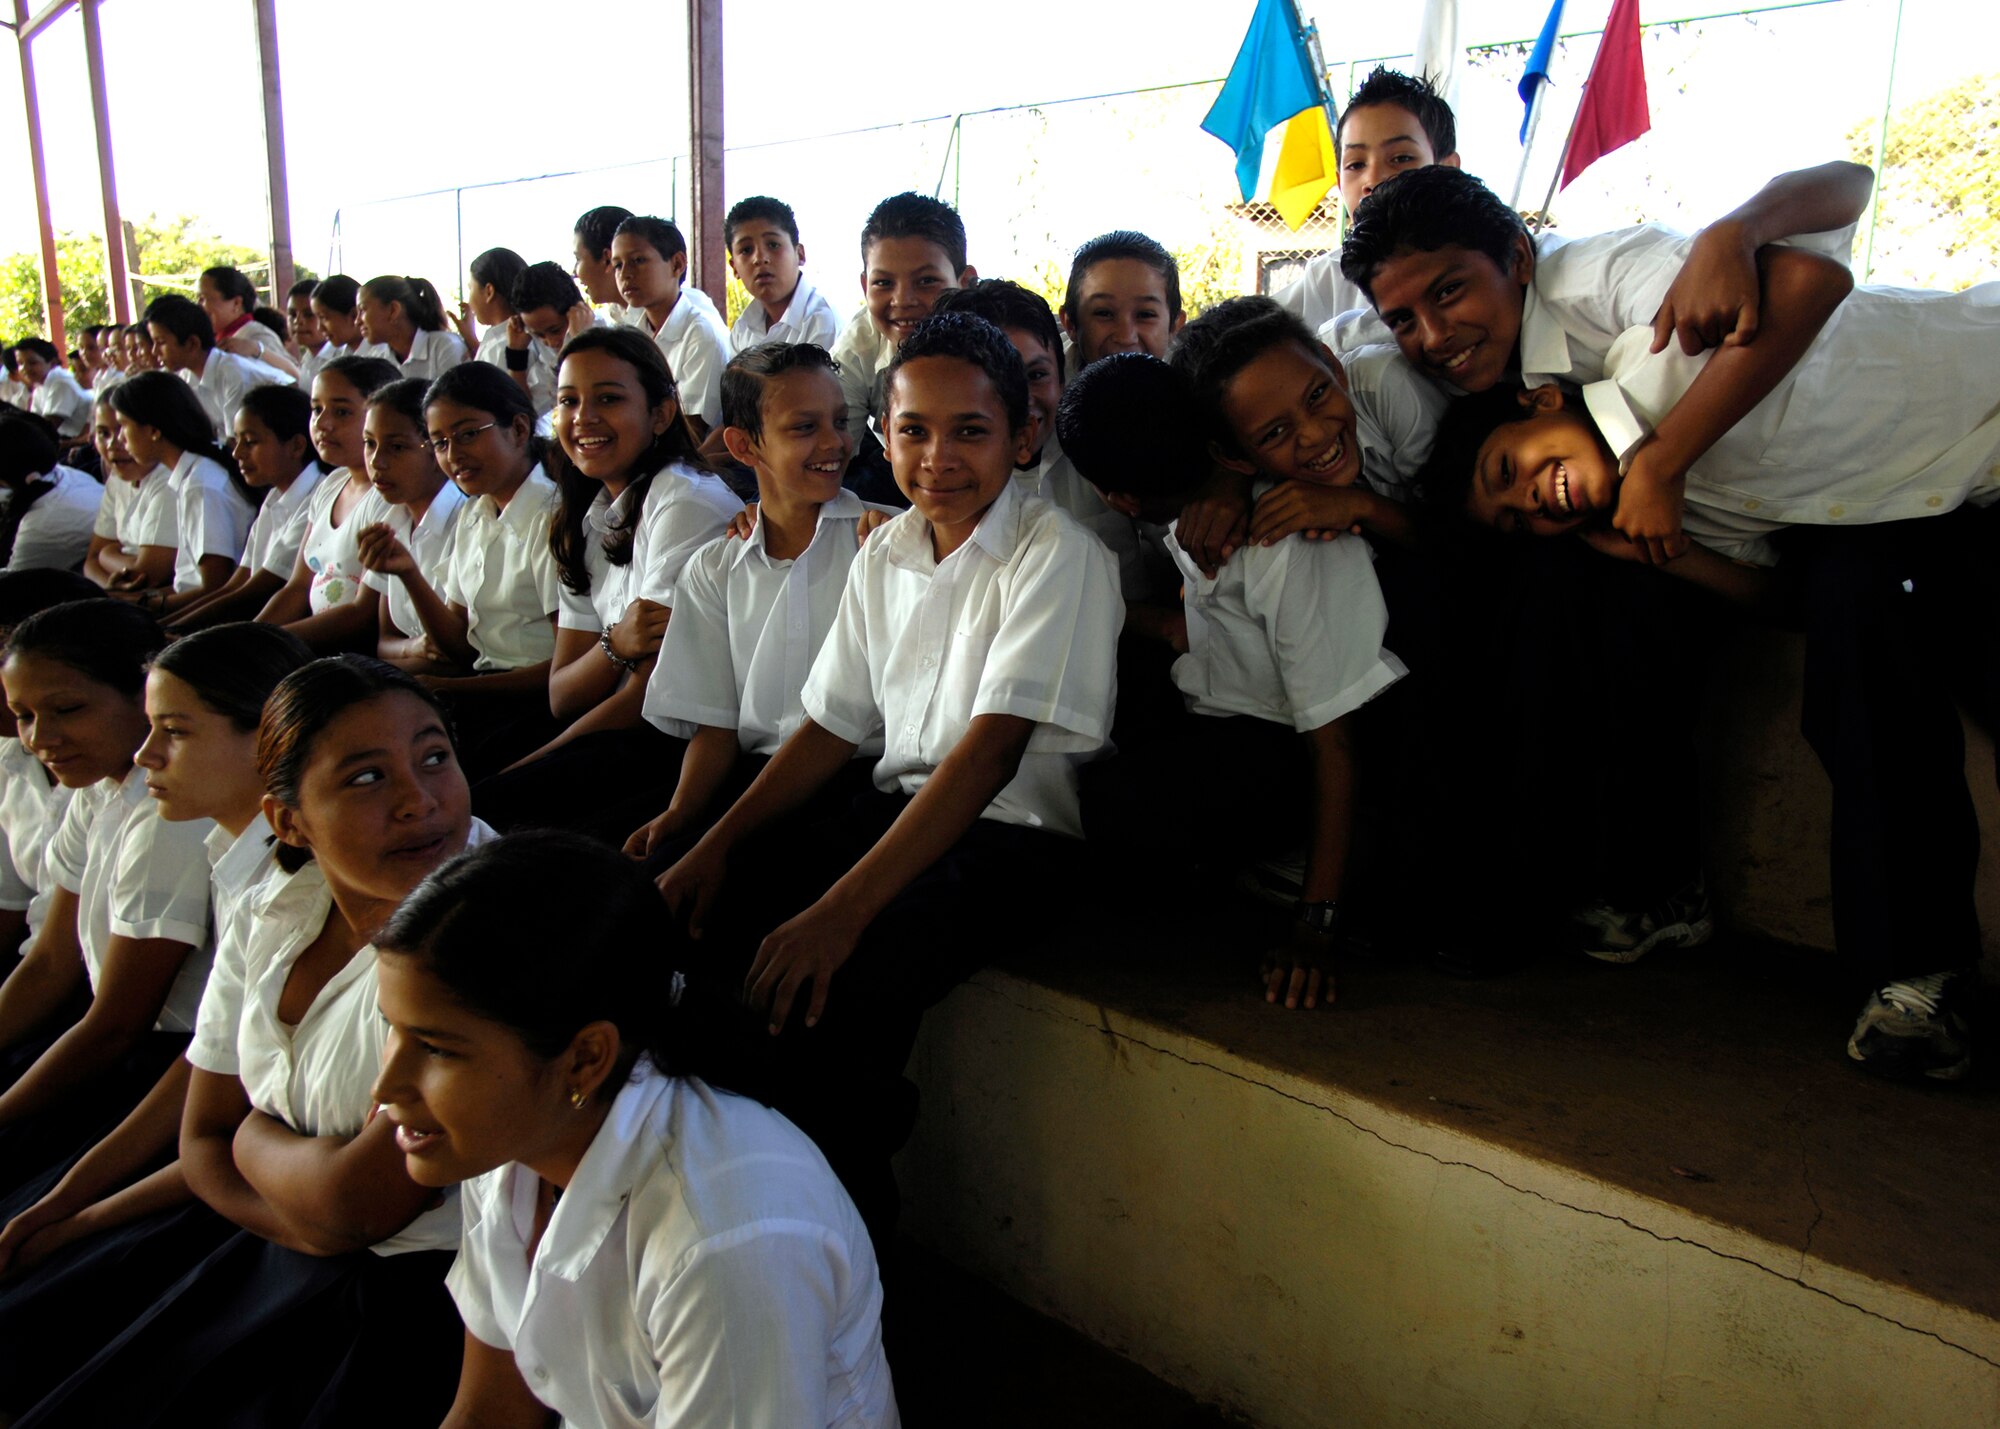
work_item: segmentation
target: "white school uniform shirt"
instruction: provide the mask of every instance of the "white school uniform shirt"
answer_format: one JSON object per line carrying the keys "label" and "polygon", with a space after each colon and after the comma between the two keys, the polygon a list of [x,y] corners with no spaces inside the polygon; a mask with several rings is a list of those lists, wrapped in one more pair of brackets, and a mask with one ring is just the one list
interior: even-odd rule
{"label": "white school uniform shirt", "polygon": [[549,541],[551,522],[560,504],[556,486],[537,464],[503,509],[488,495],[467,502],[457,515],[438,593],[448,603],[465,608],[469,617],[467,637],[476,652],[475,671],[494,672],[532,666],[553,657],[554,633],[549,618],[559,607],[560,583]]}
{"label": "white school uniform shirt", "polygon": [[[1381,645],[1389,617],[1373,568],[1373,552],[1365,540],[1348,534],[1324,543],[1293,535],[1267,547],[1253,546],[1237,551],[1210,580],[1174,541],[1169,543],[1182,576],[1189,649],[1172,666],[1172,676],[1194,714],[1215,716],[1248,715],[1307,731],[1318,729],[1376,697],[1408,672],[1400,660]],[[1256,496],[1272,484],[1259,482]]]}
{"label": "white school uniform shirt", "polygon": [[414,336],[408,357],[398,361],[386,344],[368,344],[364,349],[380,346],[382,351],[367,354],[383,356],[396,363],[405,378],[433,379],[470,358],[465,343],[457,334],[441,330],[418,330]]}
{"label": "white school uniform shirt", "polygon": [[511,1351],[529,1390],[574,1429],[714,1429],[743,1425],[809,1429],[896,1429],[900,1422],[880,1332],[881,1288],[869,1233],[817,1148],[783,1116],[761,1104],[690,1079],[665,1077],[642,1057],[566,1187],[530,1257],[539,1176],[513,1163],[466,1182],[462,1192],[463,1239],[447,1283],[469,1333],[495,1348]]}
{"label": "white school uniform shirt", "polygon": [[[1871,524],[1944,514],[1963,504],[1988,505],[2000,499],[2000,402],[1991,377],[2000,356],[2000,282],[1956,292],[1862,287],[1848,295],[1799,361],[1774,390],[1702,455],[1686,475],[1682,526],[1690,537],[1727,556],[1768,566],[1777,558],[1766,537],[1788,526]],[[1604,362],[1604,379],[1583,387],[1585,406],[1622,467],[1694,382],[1713,353],[1688,357],[1675,343],[1652,355],[1649,326],[1628,330],[1612,344]]]}
{"label": "white school uniform shirt", "polygon": [[72,439],[80,436],[88,429],[93,398],[65,368],[51,367],[42,383],[34,389],[31,403],[33,412],[46,418],[54,425],[62,438]]}
{"label": "white school uniform shirt", "polygon": [[691,285],[684,285],[664,325],[656,329],[644,309],[634,309],[639,325],[653,335],[674,376],[682,410],[704,421],[712,429],[721,425],[721,376],[731,354],[729,332],[707,294]]}
{"label": "white school uniform shirt", "polygon": [[178,529],[173,590],[182,591],[200,588],[199,559],[220,554],[235,563],[243,552],[256,508],[245,498],[218,463],[196,453],[185,451],[171,472],[170,485],[175,495]]}
{"label": "white school uniform shirt", "polygon": [[590,579],[590,592],[580,595],[561,585],[558,628],[599,633],[614,626],[632,600],[641,599],[672,608],[676,605],[678,583],[691,555],[726,530],[729,521],[744,510],[742,502],[717,475],[675,462],[655,475],[647,488],[628,564],[613,567],[603,551],[603,535],[613,524],[629,520],[633,488],[628,487],[614,502],[601,490],[584,517],[585,563]]}
{"label": "white school uniform shirt", "polygon": [[119,536],[126,554],[136,555],[141,548],[148,546],[177,548],[179,544],[179,521],[178,492],[173,482],[171,469],[157,464],[141,478],[120,518]]}
{"label": "white school uniform shirt", "polygon": [[121,523],[125,518],[125,514],[137,496],[139,487],[112,474],[107,474],[103,486],[102,494],[97,513],[93,520],[92,535],[114,542],[120,542]]}
{"label": "white school uniform shirt", "polygon": [[317,349],[303,351],[298,359],[299,375],[296,383],[309,394],[313,377],[321,367],[338,356],[345,355],[345,349],[324,340]]}
{"label": "white school uniform shirt", "polygon": [[[353,1136],[362,1130],[374,1105],[371,1094],[388,1028],[377,1007],[377,960],[374,945],[365,945],[322,986],[298,1024],[286,1025],[277,1014],[285,984],[300,955],[318,938],[334,905],[320,866],[310,861],[293,874],[269,874],[255,885],[244,907],[249,927],[226,965],[218,964],[216,995],[203,1001],[200,1026],[186,1053],[190,1063],[214,1074],[238,1076],[252,1105],[304,1136]],[[453,1248],[459,1236],[458,1196],[448,1191],[442,1202],[370,1249],[380,1255]],[[493,837],[491,829],[474,818],[467,839],[468,848]]]}
{"label": "white school uniform shirt", "polygon": [[383,507],[371,488],[337,526],[333,523],[334,505],[354,475],[346,468],[336,468],[321,479],[309,495],[306,510],[306,528],[300,551],[310,575],[309,608],[315,614],[357,598],[362,588],[365,572],[359,560],[357,541],[359,531],[373,520],[382,519],[380,515],[370,515]]}
{"label": "white school uniform shirt", "polygon": [[1016,774],[980,816],[1081,838],[1076,768],[1107,749],[1115,692],[1115,648],[1124,613],[1114,564],[1107,549],[1049,501],[1023,493],[1009,480],[966,541],[941,563],[934,559],[930,526],[913,508],[876,530],[855,560],[836,620],[811,669],[802,695],[806,713],[821,727],[856,746],[880,731],[885,749],[872,774],[877,789],[915,794],[980,714],[1012,714],[1036,724]]}
{"label": "white school uniform shirt", "polygon": [[[742,751],[771,756],[805,719],[802,694],[806,678],[838,612],[850,569],[858,554],[857,523],[871,507],[845,489],[821,507],[813,537],[803,554],[790,560],[772,560],[765,545],[766,525],[760,520],[746,541],[719,537],[697,551],[682,574],[678,600],[645,695],[642,714],[670,735],[690,740],[702,725],[735,729]],[[859,753],[879,756],[880,738],[871,736]]]}
{"label": "white school uniform shirt", "polygon": [[[840,369],[839,378],[848,412],[850,432],[857,442],[881,414],[883,399],[883,375],[895,353],[895,343],[879,333],[865,304],[843,326],[831,354]],[[878,423],[875,428],[879,439],[881,432]]]}
{"label": "white school uniform shirt", "polygon": [[1371,344],[1342,355],[1341,360],[1363,450],[1362,482],[1378,493],[1408,505],[1417,498],[1416,477],[1432,451],[1438,426],[1450,400],[1444,389],[1420,376],[1392,344]]}
{"label": "white school uniform shirt", "polygon": [[266,363],[217,348],[207,353],[201,375],[193,377],[183,370],[182,376],[190,380],[215,426],[218,443],[233,439],[235,418],[248,392],[264,385],[292,385],[294,380],[288,373]]}
{"label": "white school uniform shirt", "polygon": [[[443,567],[457,519],[466,499],[463,491],[447,479],[434,495],[421,520],[413,523],[408,506],[386,503],[376,492],[368,499],[369,521],[388,525],[411,554],[425,580],[436,588],[443,580]],[[422,634],[422,622],[403,580],[368,570],[361,578],[363,585],[380,593],[383,603],[379,616],[404,637]]]}
{"label": "white school uniform shirt", "polygon": [[98,374],[91,389],[93,403],[102,398],[118,385],[128,380],[131,374],[120,368],[109,367]]}
{"label": "white school uniform shirt", "polygon": [[90,986],[95,991],[110,938],[161,939],[187,944],[189,949],[163,1004],[156,1026],[164,1032],[191,1032],[212,958],[208,861],[203,841],[214,826],[211,820],[165,821],[146,791],[146,770],[135,766],[122,781],[106,780],[74,792],[50,846],[46,865],[55,883],[78,896],[77,929]]}
{"label": "white school uniform shirt", "polygon": [[77,569],[86,555],[106,490],[89,474],[58,464],[47,479],[52,487],[39,496],[19,524],[7,570],[16,571],[34,568]]}
{"label": "white school uniform shirt", "polygon": [[1309,260],[1299,277],[1272,296],[1280,306],[1302,318],[1309,327],[1317,332],[1342,314],[1357,310],[1371,310],[1367,294],[1344,276],[1340,268],[1340,250],[1336,247]]}
{"label": "white school uniform shirt", "polygon": [[[253,317],[234,332],[225,340],[246,340],[255,344],[258,349],[258,359],[267,363],[270,356],[275,356],[290,362],[290,355],[286,348],[283,336]],[[280,370],[285,382],[291,382],[292,378]],[[226,339],[218,338],[218,342]]]}
{"label": "white school uniform shirt", "polygon": [[1063,510],[1104,544],[1117,564],[1121,595],[1128,605],[1152,599],[1160,586],[1158,563],[1153,560],[1141,536],[1137,519],[1108,506],[1095,486],[1086,480],[1061,450],[1059,438],[1052,430],[1033,468],[1016,471],[1015,482],[1024,492],[1046,498]]}
{"label": "white school uniform shirt", "polygon": [[215,953],[198,1009],[194,1034],[184,1055],[193,1066],[231,1076],[238,1073],[237,1042],[245,979],[245,947],[257,924],[257,908],[266,882],[281,882],[287,877],[276,861],[271,827],[260,812],[239,836],[232,836],[227,829],[217,824],[203,842],[209,862]]}
{"label": "white school uniform shirt", "polygon": [[56,884],[48,866],[49,845],[68,808],[72,791],[50,778],[38,759],[16,738],[0,737],[0,840],[4,840],[4,857],[0,857],[0,908],[26,912],[27,935],[23,946],[31,946],[46,914]]}
{"label": "white school uniform shirt", "polygon": [[311,495],[324,474],[316,462],[308,462],[287,489],[267,488],[246,536],[241,564],[252,573],[266,571],[288,580],[306,533]]}
{"label": "white school uniform shirt", "polygon": [[24,410],[32,410],[33,390],[26,383],[14,378],[0,378],[0,401]]}
{"label": "white school uniform shirt", "polygon": [[[531,337],[525,350],[528,354],[528,395],[538,419],[547,417],[553,408],[559,354],[538,339]],[[489,327],[481,334],[475,358],[507,371],[506,356],[509,350],[507,324],[503,322]]]}
{"label": "white school uniform shirt", "polygon": [[802,273],[783,313],[776,321],[769,320],[762,303],[753,297],[731,327],[729,333],[732,351],[739,352],[766,342],[809,343],[831,350],[840,332],[840,318],[832,304]]}

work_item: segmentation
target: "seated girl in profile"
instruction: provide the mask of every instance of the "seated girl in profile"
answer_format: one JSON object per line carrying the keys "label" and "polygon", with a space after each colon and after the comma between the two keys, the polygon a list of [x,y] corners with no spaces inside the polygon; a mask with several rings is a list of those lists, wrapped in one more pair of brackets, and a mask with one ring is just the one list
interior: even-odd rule
{"label": "seated girl in profile", "polygon": [[[677,1008],[676,976],[658,954],[667,937],[665,907],[642,871],[609,850],[575,835],[534,831],[491,842],[450,862],[413,894],[378,936],[380,1008],[391,1029],[375,1091],[413,1181],[442,1188],[466,1182],[462,1247],[448,1282],[466,1327],[463,1369],[447,1429],[546,1422],[545,1404],[578,1429],[637,1424],[725,1424],[882,1429],[900,1423],[880,1333],[882,1295],[871,1240],[856,1210],[813,1143],[773,1109],[697,1079],[699,1019]],[[562,899],[521,897],[526,887],[563,889]]]}

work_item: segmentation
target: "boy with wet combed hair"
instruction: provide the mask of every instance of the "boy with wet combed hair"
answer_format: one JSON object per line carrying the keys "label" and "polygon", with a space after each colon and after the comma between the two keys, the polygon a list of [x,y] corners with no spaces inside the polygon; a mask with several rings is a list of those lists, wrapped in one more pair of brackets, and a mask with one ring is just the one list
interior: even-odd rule
{"label": "boy with wet combed hair", "polygon": [[1092,238],[1079,247],[1073,258],[1061,313],[1064,330],[1076,346],[1079,369],[1112,353],[1142,351],[1164,359],[1168,344],[1185,322],[1176,260],[1163,245],[1141,232],[1118,230]]}
{"label": "boy with wet combed hair", "polygon": [[[1021,490],[1013,473],[1030,451],[1028,396],[1021,360],[1002,332],[971,314],[940,314],[912,330],[885,374],[885,426],[894,473],[912,506],[873,534],[854,559],[836,617],[803,688],[804,719],[745,793],[662,881],[663,892],[696,941],[697,972],[741,993],[777,1087],[776,1104],[819,1142],[884,1246],[897,1204],[887,1158],[909,1132],[913,1095],[901,1076],[922,1011],[994,952],[1022,936],[1074,877],[1078,767],[1105,750],[1112,715],[1114,646],[1122,612],[1111,556],[1061,510]],[[791,818],[874,737],[884,740],[871,794],[829,818]]]}
{"label": "boy with wet combed hair", "polygon": [[720,380],[730,352],[728,332],[707,293],[685,283],[690,261],[684,237],[673,222],[644,214],[623,220],[614,234],[611,252],[619,291],[631,308],[631,322],[653,336],[675,380],[681,410],[700,440],[721,423]]}
{"label": "boy with wet combed hair", "polygon": [[725,216],[724,235],[731,268],[752,299],[729,330],[732,348],[736,353],[763,342],[805,343],[831,349],[839,333],[839,317],[830,301],[804,275],[806,255],[791,205],[767,196],[755,196],[736,203]]}
{"label": "boy with wet combed hair", "polygon": [[293,383],[290,375],[262,362],[216,348],[213,325],[198,303],[173,293],[156,299],[146,308],[145,319],[161,367],[178,372],[190,383],[214,425],[217,443],[233,441],[235,417],[245,395],[256,386]]}

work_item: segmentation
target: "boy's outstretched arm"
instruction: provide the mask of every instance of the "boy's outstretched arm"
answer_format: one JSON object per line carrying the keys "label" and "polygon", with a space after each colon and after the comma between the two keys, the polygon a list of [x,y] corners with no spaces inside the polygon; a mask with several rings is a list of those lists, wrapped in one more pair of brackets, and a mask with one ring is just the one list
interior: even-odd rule
{"label": "boy's outstretched arm", "polygon": [[1631,453],[1612,523],[1620,533],[1646,546],[1652,563],[1661,564],[1685,551],[1689,543],[1680,526],[1686,474],[1709,447],[1766,397],[1793,368],[1853,286],[1852,274],[1838,262],[1800,249],[1769,246],[1758,253],[1758,270],[1764,295],[1763,334],[1756,343],[1717,350],[1652,434]]}
{"label": "boy's outstretched arm", "polygon": [[[1760,610],[1772,595],[1773,581],[1768,569],[1731,559],[1692,541],[1684,553],[1658,568],[1666,573],[1687,581],[1740,606]],[[1578,533],[1580,538],[1597,551],[1613,558],[1644,563],[1649,560],[1644,547],[1630,541],[1612,529],[1600,527]]]}
{"label": "boy's outstretched arm", "polygon": [[795,1001],[810,983],[805,1023],[814,1026],[826,1006],[829,983],[871,922],[909,883],[951,849],[1014,777],[1036,726],[1033,721],[1016,715],[986,714],[977,717],[877,843],[813,905],[765,938],[746,980],[746,1002],[770,1008],[769,1028],[774,1035],[783,1028]]}
{"label": "boy's outstretched arm", "polygon": [[[1335,902],[1342,896],[1353,831],[1354,759],[1348,720],[1342,716],[1305,733],[1313,780],[1311,830],[1300,900],[1305,905]],[[1263,971],[1267,1002],[1309,1008],[1334,1001],[1335,989],[1331,958],[1338,943],[1336,934],[1316,932],[1301,920],[1290,927],[1285,943],[1268,954]]]}
{"label": "boy's outstretched arm", "polygon": [[1654,320],[1653,352],[1662,351],[1675,336],[1690,356],[1712,347],[1748,345],[1759,333],[1762,302],[1757,272],[1758,250],[1781,239],[1842,229],[1858,220],[1873,193],[1874,174],[1866,165],[1837,161],[1777,176],[1744,204],[1701,231]]}

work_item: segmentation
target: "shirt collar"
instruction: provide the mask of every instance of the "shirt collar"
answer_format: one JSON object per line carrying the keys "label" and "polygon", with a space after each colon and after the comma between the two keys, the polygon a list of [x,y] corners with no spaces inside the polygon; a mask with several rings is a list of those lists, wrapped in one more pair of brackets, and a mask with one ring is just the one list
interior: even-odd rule
{"label": "shirt collar", "polygon": [[169,484],[177,487],[183,485],[195,470],[196,463],[201,459],[199,453],[189,450],[184,451],[169,473]]}
{"label": "shirt collar", "polygon": [[[817,517],[814,534],[807,548],[808,552],[823,538],[829,520],[857,520],[868,508],[852,490],[843,488],[830,500],[822,504]],[[777,564],[769,555],[765,542],[766,526],[760,519],[756,524],[749,539],[736,542],[738,549],[732,554],[731,565],[739,565],[753,558],[772,566]]]}
{"label": "shirt collar", "polygon": [[581,1279],[625,1208],[640,1178],[660,1165],[663,1149],[650,1126],[657,1106],[670,1089],[670,1079],[655,1070],[649,1058],[641,1056],[555,1207],[535,1256],[540,1270],[570,1282]]}
{"label": "shirt collar", "polygon": [[[1532,281],[1525,287],[1518,343],[1520,370],[1524,378],[1541,374],[1564,376],[1573,368],[1567,337],[1561,323],[1546,311],[1536,283]],[[1537,267],[1564,242],[1545,234],[1537,244]]]}
{"label": "shirt collar", "polygon": [[232,836],[224,826],[217,825],[206,838],[205,845],[209,853],[213,884],[224,891],[235,892],[247,887],[272,866],[273,831],[261,811],[240,835]]}
{"label": "shirt collar", "polygon": [[[967,544],[979,547],[1003,566],[1010,560],[1019,541],[1024,497],[1016,481],[1010,478],[980,519]],[[927,572],[936,570],[929,522],[911,512],[891,522],[872,539],[890,538],[889,558],[901,567]]]}
{"label": "shirt collar", "polygon": [[540,463],[533,467],[504,508],[500,508],[490,495],[480,497],[477,506],[486,519],[497,522],[512,532],[526,536],[528,524],[543,517],[542,504],[533,498],[538,486],[548,484]]}

